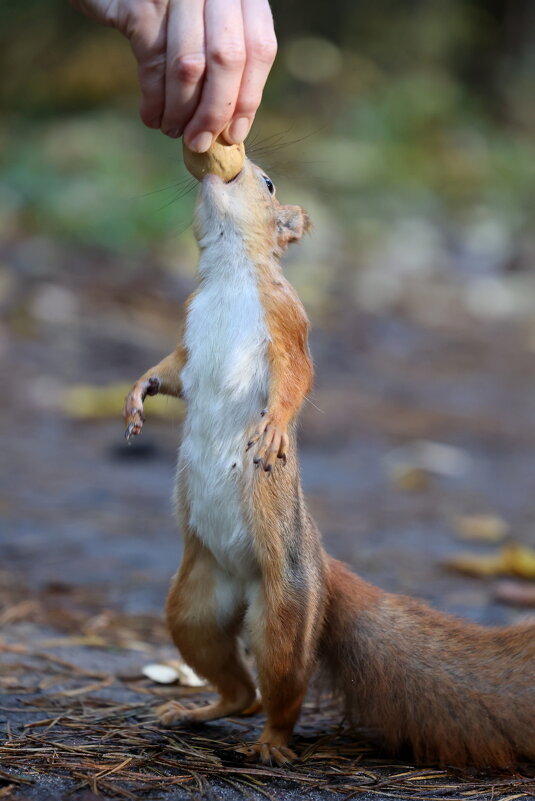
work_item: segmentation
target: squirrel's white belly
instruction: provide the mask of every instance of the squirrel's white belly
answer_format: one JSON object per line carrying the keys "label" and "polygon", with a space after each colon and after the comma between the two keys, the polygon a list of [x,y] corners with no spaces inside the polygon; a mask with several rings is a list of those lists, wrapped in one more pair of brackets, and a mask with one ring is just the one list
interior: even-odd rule
{"label": "squirrel's white belly", "polygon": [[254,556],[243,507],[244,490],[255,468],[251,451],[246,452],[248,434],[260,419],[260,415],[267,402],[268,376],[267,352],[268,334],[254,276],[246,265],[234,274],[215,274],[207,277],[191,303],[186,321],[185,340],[188,357],[182,376],[183,388],[187,410],[178,468],[178,480],[187,500],[190,527],[211,551],[224,569],[234,574],[250,574]]}

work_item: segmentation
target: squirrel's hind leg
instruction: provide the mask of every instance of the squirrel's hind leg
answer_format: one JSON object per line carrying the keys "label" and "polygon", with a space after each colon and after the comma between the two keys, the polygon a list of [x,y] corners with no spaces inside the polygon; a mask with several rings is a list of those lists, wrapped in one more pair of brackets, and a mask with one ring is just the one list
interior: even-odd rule
{"label": "squirrel's hind leg", "polygon": [[289,746],[295,724],[299,715],[313,666],[315,648],[314,599],[308,597],[301,606],[296,593],[290,598],[275,598],[261,585],[247,612],[246,622],[256,660],[264,710],[267,716],[266,725],[257,742],[237,749],[249,760],[269,764],[286,765],[297,757]]}
{"label": "squirrel's hind leg", "polygon": [[[167,602],[167,621],[174,641],[186,662],[198,673],[216,687],[221,696],[219,700],[206,706],[190,709],[183,706],[178,701],[170,701],[156,708],[156,715],[163,724],[170,725],[181,723],[204,722],[230,715],[243,714],[252,714],[260,708],[255,684],[242,658],[238,637],[243,621],[243,600],[234,588],[229,577],[224,576],[211,554],[193,534],[186,537],[182,566],[173,581]],[[225,601],[223,609],[221,601],[224,596]]]}

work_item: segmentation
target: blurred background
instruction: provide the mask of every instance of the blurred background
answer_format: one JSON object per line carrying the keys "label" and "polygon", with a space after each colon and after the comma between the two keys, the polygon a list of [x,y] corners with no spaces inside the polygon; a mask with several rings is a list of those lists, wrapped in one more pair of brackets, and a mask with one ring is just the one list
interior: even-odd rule
{"label": "blurred background", "polygon": [[[330,551],[385,589],[413,593],[440,607],[487,623],[518,620],[535,604],[535,405],[535,103],[535,4],[527,0],[391,0],[276,3],[272,2],[281,49],[250,139],[250,153],[269,172],[283,201],[305,205],[314,220],[313,234],[290,252],[285,269],[305,302],[313,325],[312,345],[317,371],[316,389],[303,415],[301,439],[304,485]],[[160,620],[167,584],[181,553],[170,500],[182,409],[177,401],[154,399],[142,437],[127,448],[119,412],[128,385],[174,346],[182,301],[195,283],[196,250],[190,225],[195,192],[183,169],[180,144],[142,126],[138,119],[136,69],[126,40],[86,19],[61,0],[3,0],[0,11],[0,163],[0,275],[3,479],[0,494],[0,622],[17,638],[53,637],[57,631],[92,645],[115,643],[135,650],[147,642],[167,642]]]}

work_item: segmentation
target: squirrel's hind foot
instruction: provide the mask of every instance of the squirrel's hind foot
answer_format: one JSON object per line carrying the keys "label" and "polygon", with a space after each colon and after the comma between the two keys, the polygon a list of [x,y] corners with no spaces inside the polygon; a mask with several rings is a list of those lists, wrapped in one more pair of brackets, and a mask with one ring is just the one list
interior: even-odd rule
{"label": "squirrel's hind foot", "polygon": [[255,762],[259,762],[265,765],[275,765],[281,767],[289,766],[293,760],[297,759],[297,755],[289,748],[285,746],[276,746],[266,742],[262,742],[237,748],[236,751],[244,756],[246,761]]}
{"label": "squirrel's hind foot", "polygon": [[204,706],[187,707],[175,700],[168,701],[155,709],[156,718],[165,726],[171,726],[183,724],[201,723],[229,716],[238,715],[250,716],[255,714],[262,708],[260,699],[258,695],[251,697],[244,697],[233,700],[222,699]]}
{"label": "squirrel's hind foot", "polygon": [[155,710],[156,716],[159,722],[166,726],[177,725],[181,723],[188,723],[195,719],[191,715],[196,710],[190,710],[178,702],[171,700],[159,706]]}

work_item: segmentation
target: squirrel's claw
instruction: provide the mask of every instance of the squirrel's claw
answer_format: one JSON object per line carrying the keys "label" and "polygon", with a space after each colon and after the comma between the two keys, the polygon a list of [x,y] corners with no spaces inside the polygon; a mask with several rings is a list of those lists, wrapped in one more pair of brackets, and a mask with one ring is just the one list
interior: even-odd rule
{"label": "squirrel's claw", "polygon": [[[260,416],[264,418],[259,424],[251,437],[247,443],[246,452],[250,450],[259,440],[263,435],[269,422],[268,409],[264,409],[260,412]],[[257,464],[257,460],[255,458],[254,462]]]}
{"label": "squirrel's claw", "polygon": [[289,439],[285,428],[279,424],[267,413],[262,422],[249,442],[247,447],[247,451],[254,444],[260,441],[260,445],[256,454],[253,460],[255,465],[263,464],[262,465],[265,472],[271,473],[276,463],[277,459],[281,459],[283,465],[286,465],[287,459],[287,453],[289,445]]}
{"label": "squirrel's claw", "polygon": [[136,436],[140,434],[145,420],[142,410],[135,408],[126,408],[123,414],[126,426],[125,433],[125,438],[128,442],[132,436]]}

